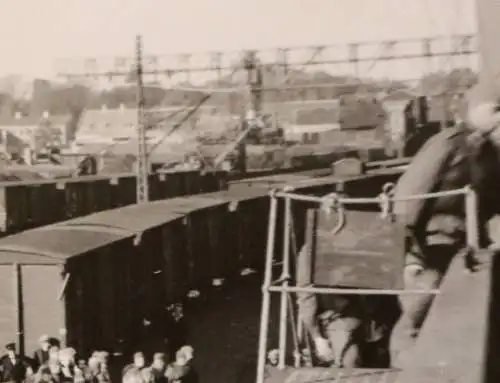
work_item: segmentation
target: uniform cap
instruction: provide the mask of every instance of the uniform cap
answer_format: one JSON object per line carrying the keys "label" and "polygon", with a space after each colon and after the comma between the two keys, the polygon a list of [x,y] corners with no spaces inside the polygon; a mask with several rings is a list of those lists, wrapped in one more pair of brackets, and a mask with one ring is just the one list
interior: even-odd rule
{"label": "uniform cap", "polygon": [[16,344],[12,342],[10,343],[9,343],[5,345],[5,349],[12,351],[15,351],[16,349]]}

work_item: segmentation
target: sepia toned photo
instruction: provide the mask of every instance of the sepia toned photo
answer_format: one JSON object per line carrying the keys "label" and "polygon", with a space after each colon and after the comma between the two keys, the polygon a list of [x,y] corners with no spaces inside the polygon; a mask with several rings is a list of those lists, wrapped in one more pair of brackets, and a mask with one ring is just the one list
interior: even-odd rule
{"label": "sepia toned photo", "polygon": [[500,310],[497,306],[500,234],[500,0],[1,0],[0,9],[0,311],[0,383],[500,383]]}

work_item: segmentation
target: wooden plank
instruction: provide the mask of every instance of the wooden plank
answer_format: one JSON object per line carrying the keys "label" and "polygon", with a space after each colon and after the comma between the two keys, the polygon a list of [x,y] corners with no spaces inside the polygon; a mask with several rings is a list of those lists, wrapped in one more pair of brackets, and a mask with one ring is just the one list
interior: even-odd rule
{"label": "wooden plank", "polygon": [[[397,382],[408,383],[421,383],[430,379],[423,379],[422,372],[427,370],[433,381],[462,383],[491,383],[500,381],[500,370],[498,362],[498,302],[498,277],[495,282],[494,275],[499,273],[499,258],[492,256],[491,251],[482,251],[477,255],[484,263],[476,273],[465,272],[463,257],[457,257],[452,264],[441,286],[441,294],[436,297],[417,342],[411,358],[412,366],[403,372]],[[435,374],[440,369],[439,375]]]}
{"label": "wooden plank", "polygon": [[346,216],[345,225],[339,233],[332,235],[332,231],[337,225],[339,217],[336,213],[325,214],[322,210],[318,210],[318,222],[315,230],[316,240],[316,254],[314,264],[314,284],[319,285],[333,285],[345,287],[393,289],[402,287],[401,277],[404,259],[404,234],[401,227],[395,223],[380,217],[380,213],[373,211],[366,211],[346,210]]}
{"label": "wooden plank", "polygon": [[335,367],[327,368],[316,367],[288,368],[282,371],[272,367],[268,367],[266,371],[265,383],[319,383],[338,383],[342,382],[349,383],[394,383],[397,377],[400,372],[395,369],[339,369]]}

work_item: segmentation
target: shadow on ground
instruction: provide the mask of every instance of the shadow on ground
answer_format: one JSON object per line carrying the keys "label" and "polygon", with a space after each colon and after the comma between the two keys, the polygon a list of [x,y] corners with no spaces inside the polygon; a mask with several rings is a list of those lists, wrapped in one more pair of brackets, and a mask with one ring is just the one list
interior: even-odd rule
{"label": "shadow on ground", "polygon": [[[260,276],[248,276],[236,287],[219,291],[216,297],[207,302],[200,303],[188,313],[189,341],[196,350],[196,364],[202,383],[240,383],[253,382],[255,374],[260,321],[261,301],[262,297]],[[270,327],[269,346],[275,348],[277,343],[278,323],[278,310],[279,298],[275,295],[272,300],[271,323]]]}

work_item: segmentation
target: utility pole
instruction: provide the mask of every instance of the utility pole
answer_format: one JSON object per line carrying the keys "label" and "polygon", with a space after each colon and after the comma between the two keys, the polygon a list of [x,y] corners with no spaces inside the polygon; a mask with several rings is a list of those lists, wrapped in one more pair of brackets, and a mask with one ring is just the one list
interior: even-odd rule
{"label": "utility pole", "polygon": [[[247,81],[246,108],[244,117],[242,120],[242,132],[248,129],[253,130],[259,127],[259,122],[261,117],[262,93],[262,73],[255,52],[250,51],[245,54],[243,61],[243,65],[246,72]],[[247,168],[246,164],[247,158],[247,153],[246,149],[247,139],[245,136],[238,144],[238,158],[236,167],[239,172],[245,173]]]}
{"label": "utility pole", "polygon": [[[149,201],[149,188],[148,177],[150,168],[149,161],[149,156],[146,137],[146,116],[144,94],[144,75],[154,75],[170,73],[170,69],[166,68],[157,68],[145,70],[143,64],[143,52],[142,37],[138,35],[135,41],[135,53],[134,58],[114,57],[115,67],[100,71],[97,59],[88,59],[84,60],[84,70],[70,73],[66,70],[58,72],[58,75],[69,79],[98,79],[104,77],[111,81],[115,77],[120,77],[122,78],[130,76],[132,66],[135,77],[136,91],[136,100],[137,116],[136,121],[137,143],[136,163],[137,187],[136,189],[137,203],[143,203]],[[156,61],[156,57],[152,57],[152,61]],[[187,71],[186,67],[179,70]]]}
{"label": "utility pole", "polygon": [[137,190],[137,203],[143,203],[149,201],[149,191],[148,184],[149,166],[144,119],[144,97],[143,78],[142,55],[142,40],[141,36],[136,36],[136,68],[137,114],[137,137],[138,147],[136,165],[137,163]]}

